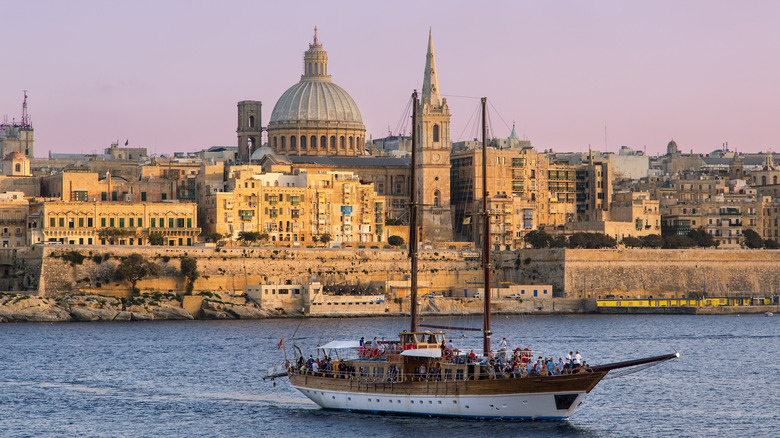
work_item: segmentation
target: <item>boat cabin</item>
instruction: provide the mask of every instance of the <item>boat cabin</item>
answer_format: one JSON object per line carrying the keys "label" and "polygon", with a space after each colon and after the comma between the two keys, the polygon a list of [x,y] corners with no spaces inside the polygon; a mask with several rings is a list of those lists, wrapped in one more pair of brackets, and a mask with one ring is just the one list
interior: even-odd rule
{"label": "boat cabin", "polygon": [[400,332],[401,345],[403,346],[403,350],[416,349],[440,348],[445,341],[445,337],[443,332],[433,332],[428,331],[424,332]]}

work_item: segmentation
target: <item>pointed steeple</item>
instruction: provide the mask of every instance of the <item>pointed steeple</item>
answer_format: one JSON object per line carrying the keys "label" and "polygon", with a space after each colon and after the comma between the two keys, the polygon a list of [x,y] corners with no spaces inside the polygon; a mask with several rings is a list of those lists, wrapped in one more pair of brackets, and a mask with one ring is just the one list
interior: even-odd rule
{"label": "pointed steeple", "polygon": [[315,25],[314,32],[313,43],[309,44],[309,49],[304,54],[304,73],[301,79],[316,80],[321,80],[330,81],[330,75],[327,74],[327,52],[323,50],[323,46],[318,39],[318,30]]}
{"label": "pointed steeple", "polygon": [[513,124],[511,134],[510,133],[509,139],[516,140],[518,139],[518,137],[516,133],[515,124],[514,122]]}
{"label": "pointed steeple", "polygon": [[428,100],[431,105],[439,106],[441,102],[439,91],[438,81],[432,37],[432,30],[429,29],[429,36],[428,47],[422,92],[422,101]]}

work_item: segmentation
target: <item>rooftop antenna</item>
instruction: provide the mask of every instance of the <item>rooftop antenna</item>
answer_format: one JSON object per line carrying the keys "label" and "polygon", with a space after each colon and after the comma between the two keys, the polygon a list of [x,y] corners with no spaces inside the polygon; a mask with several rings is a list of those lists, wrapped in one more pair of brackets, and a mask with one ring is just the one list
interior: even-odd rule
{"label": "rooftop antenna", "polygon": [[608,152],[607,132],[607,127],[606,124],[604,128],[605,136],[605,153]]}
{"label": "rooftop antenna", "polygon": [[29,128],[30,126],[29,116],[27,112],[27,91],[23,89],[24,97],[22,109],[22,115],[21,124],[22,128]]}

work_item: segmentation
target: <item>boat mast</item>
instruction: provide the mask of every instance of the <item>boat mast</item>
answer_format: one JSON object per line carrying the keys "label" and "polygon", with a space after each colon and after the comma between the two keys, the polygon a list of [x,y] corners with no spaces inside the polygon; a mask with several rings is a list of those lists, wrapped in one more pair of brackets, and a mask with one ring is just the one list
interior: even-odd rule
{"label": "boat mast", "polygon": [[411,154],[410,189],[410,197],[409,244],[409,249],[408,254],[411,261],[410,307],[411,319],[411,332],[416,332],[418,328],[417,316],[418,312],[417,305],[417,296],[418,280],[417,276],[418,268],[418,209],[416,184],[417,150],[417,121],[418,99],[417,91],[415,90],[412,95],[412,131]]}
{"label": "boat mast", "polygon": [[483,217],[483,250],[482,259],[484,274],[483,278],[484,288],[484,303],[483,352],[485,357],[489,357],[491,350],[490,306],[491,299],[490,280],[490,267],[491,263],[490,254],[491,237],[490,232],[490,217],[488,209],[487,174],[487,136],[486,113],[486,97],[481,98],[482,116],[482,185]]}

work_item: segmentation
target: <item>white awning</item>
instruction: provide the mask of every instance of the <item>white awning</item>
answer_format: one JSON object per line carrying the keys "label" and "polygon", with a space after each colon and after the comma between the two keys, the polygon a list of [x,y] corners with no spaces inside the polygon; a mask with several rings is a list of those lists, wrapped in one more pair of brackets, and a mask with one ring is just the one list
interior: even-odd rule
{"label": "white awning", "polygon": [[322,350],[329,349],[352,349],[352,348],[356,349],[360,348],[360,341],[344,341],[334,340],[322,346],[317,347]]}
{"label": "white awning", "polygon": [[442,350],[439,348],[425,348],[423,349],[412,349],[406,350],[401,353],[402,356],[424,357],[433,358],[438,358],[442,356]]}

